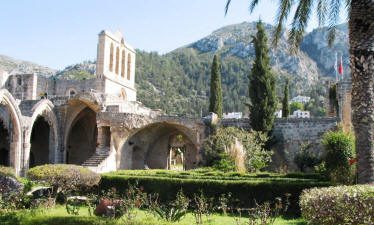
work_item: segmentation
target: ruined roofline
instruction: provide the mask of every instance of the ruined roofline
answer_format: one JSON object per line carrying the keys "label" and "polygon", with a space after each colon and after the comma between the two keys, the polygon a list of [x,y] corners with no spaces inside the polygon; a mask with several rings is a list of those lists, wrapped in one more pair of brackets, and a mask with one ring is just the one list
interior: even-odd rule
{"label": "ruined roofline", "polygon": [[126,48],[131,51],[135,53],[136,52],[134,48],[129,44],[125,40],[122,33],[119,31],[118,31],[114,33],[110,31],[106,30],[102,30],[99,34],[99,36],[104,35],[108,36],[109,37],[115,41],[119,43],[122,43],[125,47]]}

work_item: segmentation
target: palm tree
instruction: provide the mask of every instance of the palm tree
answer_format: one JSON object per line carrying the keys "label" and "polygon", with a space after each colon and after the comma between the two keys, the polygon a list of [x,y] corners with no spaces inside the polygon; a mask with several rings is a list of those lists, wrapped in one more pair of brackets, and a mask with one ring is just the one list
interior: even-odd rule
{"label": "palm tree", "polygon": [[[354,128],[356,139],[357,163],[358,183],[365,183],[374,184],[374,0],[301,0],[297,1],[293,0],[279,0],[279,7],[276,16],[277,23],[274,33],[273,43],[276,47],[284,27],[284,24],[290,13],[292,7],[296,5],[296,11],[295,11],[289,32],[288,40],[295,52],[303,38],[307,24],[313,10],[316,10],[320,27],[328,23],[330,32],[328,36],[329,44],[332,44],[335,36],[335,30],[339,17],[339,12],[344,7],[348,11],[349,19],[350,64],[352,76],[352,123]],[[252,12],[261,0],[250,0],[250,11]],[[232,0],[227,0],[225,11],[227,13]]]}

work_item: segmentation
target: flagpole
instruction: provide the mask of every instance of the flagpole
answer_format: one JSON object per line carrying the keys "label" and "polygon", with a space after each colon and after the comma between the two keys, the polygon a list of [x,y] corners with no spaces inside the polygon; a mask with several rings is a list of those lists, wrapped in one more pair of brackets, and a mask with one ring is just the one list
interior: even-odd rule
{"label": "flagpole", "polygon": [[335,66],[334,64],[335,74],[336,82],[338,82],[338,63],[337,52],[335,52]]}

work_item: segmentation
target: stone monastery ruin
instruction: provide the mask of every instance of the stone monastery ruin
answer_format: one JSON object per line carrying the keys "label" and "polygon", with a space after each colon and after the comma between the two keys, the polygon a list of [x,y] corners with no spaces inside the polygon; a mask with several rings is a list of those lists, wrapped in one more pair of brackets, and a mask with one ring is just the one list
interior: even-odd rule
{"label": "stone monastery ruin", "polygon": [[45,77],[31,74],[8,75],[4,72],[0,77],[0,164],[13,167],[18,174],[24,174],[27,169],[34,166],[50,163],[67,163],[87,166],[93,170],[99,172],[111,171],[119,169],[164,168],[168,167],[169,148],[176,146],[185,148],[185,168],[189,169],[197,166],[199,159],[198,151],[204,135],[204,124],[199,120],[195,120],[164,116],[161,112],[144,107],[141,103],[136,101],[135,74],[135,50],[125,42],[121,34],[114,34],[103,30],[99,35],[99,39],[97,51],[97,67],[96,78],[87,80],[65,80]]}
{"label": "stone monastery ruin", "polygon": [[[152,110],[137,102],[135,83],[135,67],[136,51],[126,43],[120,33],[114,34],[104,30],[99,35],[97,51],[97,63],[96,78],[85,80],[67,80],[41,76],[34,74],[9,74],[0,72],[0,165],[10,166],[14,168],[17,174],[22,175],[31,167],[49,163],[65,163],[83,165],[97,172],[105,172],[121,169],[170,168],[172,148],[183,148],[184,169],[196,168],[202,161],[201,145],[209,130],[202,120],[164,115],[160,110]],[[316,118],[314,119],[278,119],[275,124],[274,133],[280,141],[273,161],[279,165],[292,164],[292,157],[299,149],[300,144],[308,141],[318,148],[322,133],[337,126],[337,118]],[[248,119],[228,119],[221,122],[221,126],[236,126],[248,129]]]}

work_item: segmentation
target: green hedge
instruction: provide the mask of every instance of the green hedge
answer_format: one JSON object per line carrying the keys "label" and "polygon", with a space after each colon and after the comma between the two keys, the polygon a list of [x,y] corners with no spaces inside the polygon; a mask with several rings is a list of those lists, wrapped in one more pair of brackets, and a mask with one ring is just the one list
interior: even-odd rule
{"label": "green hedge", "polygon": [[366,185],[357,185],[353,186],[342,186],[323,188],[315,188],[303,191],[300,200],[300,206],[302,210],[302,215],[312,224],[323,224],[327,225],[344,224],[374,224],[374,186]]}
{"label": "green hedge", "polygon": [[143,176],[151,176],[172,178],[191,179],[206,179],[208,178],[212,180],[246,180],[250,178],[274,178],[272,179],[281,178],[281,179],[286,178],[311,179],[322,181],[327,181],[326,177],[320,174],[316,173],[290,173],[286,174],[274,173],[263,172],[259,173],[250,173],[228,172],[224,172],[203,168],[205,169],[199,169],[187,171],[183,171],[157,170],[125,170],[108,173],[106,175],[117,175],[134,176],[138,177]]}
{"label": "green hedge", "polygon": [[206,175],[205,177],[194,174],[195,176],[181,178],[185,172],[176,173],[166,171],[159,173],[163,171],[120,171],[116,173],[103,174],[101,179],[100,188],[106,190],[113,188],[120,192],[124,192],[130,185],[137,185],[144,188],[144,191],[148,193],[158,193],[162,201],[169,201],[173,200],[180,189],[190,198],[201,190],[207,197],[212,197],[217,200],[219,196],[223,194],[232,193],[232,205],[236,207],[244,207],[246,208],[254,206],[255,202],[261,203],[267,201],[273,201],[278,197],[284,198],[287,194],[291,194],[290,200],[291,204],[289,209],[289,213],[294,214],[299,214],[300,210],[298,204],[300,194],[305,189],[315,187],[329,186],[328,182],[322,181],[315,179],[309,179],[289,178],[282,176],[270,176],[261,178],[248,174],[243,177],[233,176],[236,179],[229,179],[230,174],[226,174],[219,179],[215,176],[210,177]]}

